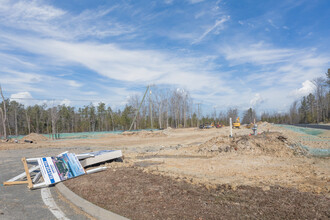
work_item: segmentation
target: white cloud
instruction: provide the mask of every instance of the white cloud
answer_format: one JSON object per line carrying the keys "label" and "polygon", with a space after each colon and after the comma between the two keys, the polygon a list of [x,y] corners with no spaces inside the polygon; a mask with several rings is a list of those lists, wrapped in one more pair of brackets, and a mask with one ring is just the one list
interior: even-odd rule
{"label": "white cloud", "polygon": [[18,92],[20,93],[11,94],[10,99],[11,101],[15,101],[20,103],[26,106],[30,106],[36,104],[37,102],[33,99],[32,95],[28,92]]}
{"label": "white cloud", "polygon": [[61,101],[60,104],[61,105],[70,106],[71,102],[69,99],[65,99]]}
{"label": "white cloud", "polygon": [[[148,50],[127,50],[112,44],[100,44],[88,42],[80,43],[75,43],[56,40],[52,40],[28,37],[22,37],[2,35],[10,44],[14,45],[20,49],[34,54],[43,56],[55,61],[59,65],[64,65],[79,64],[88,68],[99,74],[107,77],[111,79],[142,84],[151,83],[174,84],[186,87],[195,90],[201,90],[216,82],[218,85],[223,84],[219,77],[213,76],[202,67],[204,62],[202,57],[197,59],[173,57],[169,54]],[[82,86],[74,81],[68,81],[69,85],[77,87]]]}
{"label": "white cloud", "polygon": [[255,44],[242,44],[242,43],[223,46],[220,50],[223,54],[226,60],[228,60],[232,66],[238,65],[251,64],[255,67],[252,73],[247,71],[247,75],[244,80],[249,83],[256,83],[260,86],[281,86],[285,85],[289,94],[291,87],[296,87],[297,83],[320,76],[321,76],[328,65],[330,59],[328,55],[318,53],[313,49],[278,48],[262,42]]}
{"label": "white cloud", "polygon": [[221,20],[216,20],[215,24],[211,27],[208,28],[200,37],[195,40],[192,44],[195,44],[201,42],[209,33],[218,28],[218,29],[222,29],[225,27],[222,25],[230,19],[230,16],[225,16],[220,19]]}
{"label": "white cloud", "polygon": [[24,66],[29,68],[33,68],[37,66],[36,65],[32,63],[22,59],[18,56],[17,55],[15,56],[9,54],[1,53],[0,51],[0,65],[2,66],[9,65],[7,64],[16,65],[17,67],[18,63],[20,66]]}
{"label": "white cloud", "polygon": [[63,10],[47,5],[42,4],[40,1],[18,1],[14,3],[12,2],[14,1],[1,0],[0,3],[1,3],[0,10],[2,16],[6,16],[9,20],[16,19],[24,21],[33,19],[34,20],[43,20],[41,21],[49,20],[60,17],[66,13]]}
{"label": "white cloud", "polygon": [[[274,106],[290,102],[289,92],[303,93],[299,90],[299,84],[324,73],[324,67],[328,66],[330,58],[310,49],[301,49],[277,47],[263,42],[248,44],[245,36],[238,36],[234,33],[233,38],[238,38],[239,43],[223,43],[220,36],[217,37],[225,61],[214,55],[205,55],[194,47],[180,47],[175,51],[168,52],[136,48],[149,48],[135,38],[142,30],[148,32],[150,23],[134,26],[118,22],[121,18],[115,14],[125,5],[114,5],[109,8],[101,7],[72,14],[68,11],[51,6],[41,1],[0,1],[0,81],[8,88],[7,92],[15,93],[28,91],[37,97],[41,96],[49,99],[54,96],[59,101],[46,101],[49,105],[70,103],[74,105],[86,95],[87,102],[102,99],[113,107],[125,104],[124,98],[137,91],[133,91],[150,83],[170,85],[188,89],[194,98],[204,101],[212,106],[216,103],[222,106],[239,105],[245,107],[252,105],[265,104],[266,100]],[[167,32],[171,40],[183,39],[196,44],[217,34],[227,26],[230,16],[225,16],[225,7],[219,7],[218,2],[199,4],[197,10],[191,12],[194,31],[189,32],[189,28],[177,34],[177,26]],[[284,28],[287,26],[274,26],[276,19],[267,21],[268,16],[261,22],[274,32],[271,26]],[[239,24],[247,27],[256,24],[243,19]],[[115,43],[117,38],[111,38],[119,35],[124,46]],[[130,8],[130,12],[143,14],[140,9]],[[77,68],[84,73],[84,77],[78,78]],[[231,73],[222,70],[227,67],[228,62]],[[198,3],[202,0],[191,0],[190,3]],[[91,76],[98,80],[84,80]],[[170,5],[174,0],[163,0]],[[58,74],[64,69],[69,69],[63,74]],[[135,41],[122,40],[129,37]],[[235,71],[237,65],[241,72]],[[207,21],[210,26],[203,26]],[[87,104],[84,100],[78,103]],[[129,2],[127,8],[132,6]],[[181,55],[186,53],[187,57]]]}
{"label": "white cloud", "polygon": [[44,92],[44,90],[37,86],[35,86],[42,82],[43,78],[41,75],[35,73],[23,72],[5,68],[1,66],[0,67],[0,79],[2,84],[6,86],[6,88],[10,88],[8,89],[15,92],[29,91],[32,92]]}
{"label": "white cloud", "polygon": [[91,36],[98,38],[104,38],[110,36],[117,36],[123,34],[131,33],[134,29],[134,27],[121,24],[112,20],[108,16],[107,19],[102,18],[108,15],[116,6],[106,9],[86,10],[77,15],[73,15],[64,10],[48,5],[41,1],[20,1],[14,2],[12,1],[0,0],[0,23],[6,27],[19,29],[27,31],[30,35],[33,32],[45,36],[63,39],[79,39]]}
{"label": "white cloud", "polygon": [[203,0],[187,0],[190,2],[188,3],[194,4],[199,3],[205,1]]}
{"label": "white cloud", "polygon": [[[133,30],[110,20],[106,22],[110,27],[103,23],[103,16],[112,12],[113,8],[84,11],[77,16],[73,16],[63,10],[48,6],[36,1],[31,6],[24,1],[20,5],[16,5],[11,2],[3,2],[2,14],[0,14],[0,21],[6,19],[6,15],[10,15],[13,11],[17,9],[7,24],[20,30],[31,31],[26,35],[18,35],[0,31],[0,42],[12,49],[23,51],[28,54],[29,61],[33,56],[33,63],[40,73],[44,68],[47,72],[50,66],[63,68],[75,65],[82,66],[110,79],[142,86],[152,83],[173,85],[186,88],[194,93],[212,88],[213,92],[233,91],[222,82],[221,72],[216,76],[209,69],[206,64],[210,61],[209,58],[201,57],[196,58],[192,57],[188,58],[177,57],[172,54],[150,50],[126,49],[114,44],[76,40],[84,36],[106,36],[127,33]],[[70,97],[84,85],[81,81],[68,80],[43,74],[37,74],[32,71],[28,73],[23,71],[5,70],[4,80],[13,92],[17,86],[24,91],[43,91],[43,95],[47,97],[53,97],[53,94],[66,97],[67,86],[71,86]],[[230,17],[222,17],[200,37],[200,41],[211,32],[222,28],[222,24],[227,21]],[[112,91],[119,95],[117,103],[133,91],[116,92]],[[96,95],[96,91],[90,91],[87,95]],[[22,9],[27,6],[28,16]],[[42,19],[36,16],[46,16]],[[73,28],[71,22],[75,24]],[[61,91],[56,93],[56,89]],[[15,65],[11,66],[15,69]],[[112,33],[105,32],[112,31]]]}
{"label": "white cloud", "polygon": [[164,0],[165,4],[172,4],[173,2],[173,0]]}
{"label": "white cloud", "polygon": [[220,50],[224,55],[227,60],[231,62],[235,65],[239,64],[250,63],[258,65],[264,65],[285,62],[293,56],[297,55],[297,51],[291,49],[281,48],[273,48],[269,45],[262,42],[256,44],[244,45],[228,45],[221,48]]}
{"label": "white cloud", "polygon": [[311,93],[313,93],[314,89],[315,89],[315,85],[309,80],[307,80],[302,83],[302,87],[293,91],[292,94],[293,95],[298,98],[305,96]]}
{"label": "white cloud", "polygon": [[269,19],[267,20],[268,22],[273,28],[278,29],[280,28],[276,25],[274,23],[272,20],[273,19]]}
{"label": "white cloud", "polygon": [[23,99],[30,99],[34,98],[32,96],[29,92],[18,92],[20,93],[12,94],[10,97],[10,99],[13,100],[18,101],[16,100]]}
{"label": "white cloud", "polygon": [[72,80],[68,80],[68,85],[72,87],[81,87],[82,85],[83,84],[76,82],[78,81]]}
{"label": "white cloud", "polygon": [[257,106],[263,103],[264,101],[264,100],[259,93],[256,93],[254,97],[250,100],[250,105],[255,107],[256,106]]}

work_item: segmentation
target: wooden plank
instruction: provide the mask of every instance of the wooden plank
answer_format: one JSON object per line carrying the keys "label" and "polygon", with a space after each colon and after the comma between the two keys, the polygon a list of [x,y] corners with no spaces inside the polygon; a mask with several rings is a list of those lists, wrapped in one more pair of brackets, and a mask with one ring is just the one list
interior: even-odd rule
{"label": "wooden plank", "polygon": [[31,178],[28,167],[26,160],[26,159],[24,156],[22,159],[22,163],[23,163],[26,174],[28,186],[29,190],[30,189],[33,187],[32,179]]}
{"label": "wooden plank", "polygon": [[102,151],[91,152],[88,154],[94,155],[94,157],[88,158],[80,161],[81,165],[84,167],[99,163],[105,162],[111,160],[122,157],[122,153],[121,150],[104,150]]}
{"label": "wooden plank", "polygon": [[11,185],[26,184],[29,182],[27,181],[16,181],[12,182],[3,182],[3,184],[4,186]]}

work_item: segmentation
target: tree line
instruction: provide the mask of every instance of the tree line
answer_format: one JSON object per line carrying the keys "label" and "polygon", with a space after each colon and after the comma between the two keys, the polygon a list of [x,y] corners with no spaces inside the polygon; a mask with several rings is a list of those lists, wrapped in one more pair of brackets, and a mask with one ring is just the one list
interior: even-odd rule
{"label": "tree line", "polygon": [[[38,104],[31,106],[25,106],[15,100],[6,99],[3,95],[0,87],[2,98],[0,110],[0,135],[6,138],[11,135],[21,135],[28,134],[33,132],[37,133],[50,134],[55,138],[57,133],[78,132],[89,132],[104,131],[125,130],[129,129],[141,100],[140,95],[134,95],[130,97],[127,104],[123,110],[114,110],[101,101],[97,106],[91,104],[78,108],[66,105],[48,106],[45,104]],[[188,91],[180,90],[160,89],[154,86],[148,95],[148,98],[144,101],[133,125],[133,129],[157,128],[176,127],[186,127],[197,126],[197,114],[193,112],[193,103]]]}
{"label": "tree line", "polygon": [[302,123],[300,124],[317,123],[328,123],[330,120],[330,70],[329,68],[324,77],[315,78],[312,82],[314,86],[314,91],[306,96],[303,97],[299,100],[297,100],[292,103],[288,112],[280,114],[281,113],[268,114],[270,113],[263,113],[260,120],[275,123],[295,124]]}
{"label": "tree line", "polygon": [[[239,115],[239,110],[236,108],[231,108],[217,113],[216,108],[212,113],[207,115],[203,114],[199,103],[194,103],[190,95],[189,91],[181,89],[171,89],[154,86],[148,92],[145,100],[141,103],[142,97],[136,94],[130,97],[126,105],[123,109],[114,110],[109,106],[101,102],[96,106],[91,103],[82,107],[74,107],[65,105],[49,106],[45,104],[38,104],[31,106],[26,106],[14,100],[6,99],[3,95],[2,90],[0,85],[2,101],[0,104],[0,136],[5,137],[12,135],[24,135],[32,132],[46,134],[51,134],[54,139],[58,133],[84,132],[127,130],[132,126],[134,130],[150,128],[160,129],[170,127],[176,128],[185,127],[197,127],[201,124],[206,123],[218,123],[224,125],[229,125],[229,118],[236,119]],[[314,92],[292,103],[291,107],[287,113],[262,113],[260,118],[258,118],[255,110],[250,108],[244,112],[241,122],[247,124],[259,119],[266,121],[273,123],[285,123],[289,124],[304,123],[312,123],[329,122],[330,112],[330,68],[326,74],[327,76],[314,79],[313,82],[315,86]],[[136,121],[132,122],[136,115]]]}
{"label": "tree line", "polygon": [[[0,104],[0,133],[2,137],[24,135],[34,132],[35,133],[50,134],[55,139],[58,133],[87,132],[112,131],[119,130],[127,130],[132,126],[134,130],[151,128],[160,129],[170,127],[176,128],[187,127],[197,127],[201,124],[206,123],[219,123],[225,125],[229,124],[229,117],[236,119],[239,113],[237,108],[229,108],[227,112],[213,113],[206,116],[202,114],[200,103],[194,103],[190,95],[189,91],[181,89],[164,89],[154,86],[148,92],[146,99],[141,103],[142,97],[136,94],[129,98],[127,104],[123,110],[114,110],[109,106],[102,102],[95,106],[91,103],[82,107],[75,107],[64,105],[48,106],[45,104],[36,104],[32,106],[25,106],[17,101],[3,98],[3,100]],[[136,121],[132,122],[136,115]],[[1,95],[2,91],[0,87]]]}

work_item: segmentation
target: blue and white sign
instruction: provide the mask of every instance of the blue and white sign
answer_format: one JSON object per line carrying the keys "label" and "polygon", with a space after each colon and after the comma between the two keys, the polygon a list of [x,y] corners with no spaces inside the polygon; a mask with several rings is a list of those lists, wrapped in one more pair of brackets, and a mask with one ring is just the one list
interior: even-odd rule
{"label": "blue and white sign", "polygon": [[56,168],[51,157],[46,157],[44,158],[39,158],[38,161],[42,175],[46,184],[53,184],[61,181]]}
{"label": "blue and white sign", "polygon": [[38,164],[39,164],[42,175],[46,184],[51,185],[49,184],[54,184],[61,181],[79,176],[85,174],[85,171],[74,153],[66,153],[56,157],[50,157],[38,158]]}

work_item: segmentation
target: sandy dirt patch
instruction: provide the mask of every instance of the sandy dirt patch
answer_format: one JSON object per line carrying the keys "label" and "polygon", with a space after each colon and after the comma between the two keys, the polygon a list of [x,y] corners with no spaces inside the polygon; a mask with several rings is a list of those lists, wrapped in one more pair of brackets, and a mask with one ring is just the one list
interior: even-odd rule
{"label": "sandy dirt patch", "polygon": [[241,186],[234,189],[227,185],[218,185],[213,189],[208,189],[202,186],[198,186],[184,181],[178,181],[168,177],[146,173],[142,170],[131,167],[119,166],[114,166],[104,172],[88,175],[70,180],[64,183],[72,190],[93,203],[104,208],[131,219],[247,219],[325,219],[329,217],[330,213],[330,199],[322,195],[317,195],[310,193],[303,193],[293,189],[289,189],[278,187],[271,187],[265,191],[256,187]]}
{"label": "sandy dirt patch", "polygon": [[[276,185],[295,188],[301,191],[329,194],[330,190],[330,158],[315,158],[307,155],[301,147],[300,136],[313,138],[317,137],[330,138],[329,130],[317,136],[299,133],[267,123],[260,123],[258,127],[259,136],[250,136],[253,130],[242,127],[233,131],[234,138],[229,138],[229,127],[208,129],[189,128],[185,129],[167,129],[162,131],[125,134],[108,134],[96,139],[46,140],[31,144],[25,143],[0,143],[0,149],[39,148],[89,147],[91,152],[97,149],[121,149],[127,163],[141,167],[147,172],[182,179],[190,179],[193,183],[206,185],[210,188],[220,184],[228,184],[234,187],[242,185],[267,189],[272,186]],[[318,147],[320,142],[323,146],[327,146],[329,142],[310,141],[309,147]]]}

